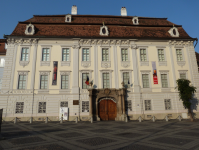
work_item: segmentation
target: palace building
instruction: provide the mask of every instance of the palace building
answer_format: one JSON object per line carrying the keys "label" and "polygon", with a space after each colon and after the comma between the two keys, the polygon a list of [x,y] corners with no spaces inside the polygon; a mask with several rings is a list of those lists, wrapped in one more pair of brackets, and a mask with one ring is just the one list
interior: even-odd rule
{"label": "palace building", "polygon": [[[131,120],[136,120],[140,116],[145,119],[151,119],[152,115],[159,119],[163,119],[167,116],[172,119],[176,119],[179,115],[184,118],[188,118],[187,112],[184,108],[182,103],[179,99],[178,92],[176,88],[176,79],[183,78],[189,79],[194,86],[199,87],[199,79],[198,70],[193,42],[197,39],[188,35],[181,25],[174,24],[165,18],[155,18],[132,16],[127,16],[127,11],[125,7],[121,7],[121,16],[95,15],[77,15],[77,6],[72,6],[71,14],[61,15],[35,15],[30,19],[23,22],[19,22],[11,35],[5,35],[7,42],[7,47],[0,99],[0,108],[3,108],[3,120],[12,120],[16,117],[23,121],[27,121],[31,116],[36,120],[44,120],[47,116],[50,120],[59,121],[60,107],[68,107],[69,121],[73,121],[77,116],[81,121],[86,121],[92,118],[97,121],[104,120],[110,120],[123,121],[127,117]],[[193,103],[193,111],[199,117],[199,111]],[[199,95],[198,91],[194,96],[195,103]]]}

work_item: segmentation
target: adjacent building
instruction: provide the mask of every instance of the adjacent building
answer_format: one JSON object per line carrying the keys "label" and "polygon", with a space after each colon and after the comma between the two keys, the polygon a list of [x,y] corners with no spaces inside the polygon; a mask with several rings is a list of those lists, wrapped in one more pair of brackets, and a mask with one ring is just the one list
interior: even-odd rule
{"label": "adjacent building", "polygon": [[5,64],[6,49],[6,39],[0,39],[0,92],[1,90],[2,84],[3,72]]}
{"label": "adjacent building", "polygon": [[[175,88],[177,79],[182,78],[189,79],[194,86],[198,87],[199,83],[198,70],[193,42],[196,40],[188,35],[181,25],[174,24],[165,18],[155,18],[131,16],[127,16],[126,8],[121,8],[121,16],[91,15],[77,15],[77,6],[73,6],[71,14],[63,15],[35,15],[30,19],[23,22],[19,22],[11,35],[5,35],[8,45],[7,49],[0,102],[0,107],[4,108],[3,117],[6,120],[11,120],[16,117],[27,121],[31,116],[36,120],[43,120],[46,116],[51,120],[59,120],[60,107],[69,107],[69,120],[73,120],[77,117],[83,121],[87,121],[92,117],[96,120],[123,120],[127,117],[132,120],[136,120],[140,116],[145,119],[150,119],[153,115],[158,119],[164,119],[167,114],[172,119],[176,119],[179,115],[187,119],[187,113],[178,97],[178,92]],[[197,116],[199,115],[197,107],[193,103],[193,109]],[[195,102],[197,102],[198,92],[194,96]]]}

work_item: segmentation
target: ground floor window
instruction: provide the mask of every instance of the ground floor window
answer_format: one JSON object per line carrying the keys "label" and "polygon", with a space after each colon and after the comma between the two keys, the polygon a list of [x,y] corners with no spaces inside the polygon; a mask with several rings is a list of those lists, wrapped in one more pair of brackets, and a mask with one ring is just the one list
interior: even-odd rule
{"label": "ground floor window", "polygon": [[109,73],[103,73],[103,88],[110,88],[110,82],[109,77]]}
{"label": "ground floor window", "polygon": [[151,100],[145,100],[145,110],[151,110]]}
{"label": "ground floor window", "polygon": [[171,100],[170,99],[166,99],[164,100],[165,104],[165,110],[171,110]]}
{"label": "ground floor window", "polygon": [[60,103],[60,107],[68,107],[68,101],[63,101]]}
{"label": "ground floor window", "polygon": [[89,101],[82,101],[82,112],[89,112]]}
{"label": "ground floor window", "polygon": [[131,100],[127,100],[126,103],[126,111],[132,111],[132,101]]}
{"label": "ground floor window", "polygon": [[39,113],[46,113],[46,102],[39,102],[38,114]]}
{"label": "ground floor window", "polygon": [[23,113],[24,103],[25,102],[16,102],[16,108],[15,113]]}

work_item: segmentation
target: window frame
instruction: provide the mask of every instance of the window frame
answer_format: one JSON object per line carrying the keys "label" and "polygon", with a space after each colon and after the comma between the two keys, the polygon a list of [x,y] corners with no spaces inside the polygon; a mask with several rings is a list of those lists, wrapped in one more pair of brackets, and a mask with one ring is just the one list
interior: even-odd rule
{"label": "window frame", "polygon": [[[110,88],[110,74],[106,72],[105,72],[103,73],[102,74],[102,78],[103,82],[102,80],[103,84],[103,89],[108,88]],[[104,79],[103,75],[106,74],[109,76],[109,87],[104,87]]]}
{"label": "window frame", "polygon": [[[167,62],[166,54],[165,49],[165,47],[156,47],[157,49],[157,54],[158,62]],[[159,50],[163,50],[164,52],[164,61],[159,61],[159,52],[158,54]]]}
{"label": "window frame", "polygon": [[[51,59],[51,55],[52,45],[41,45],[41,55],[40,62],[40,66],[50,66]],[[49,49],[49,61],[43,61],[43,58],[42,60],[43,56],[43,49],[46,49],[44,48]]]}
{"label": "window frame", "polygon": [[[109,73],[109,78],[110,82],[109,80],[110,86],[111,89],[112,87],[112,74],[113,70],[107,70],[109,69],[105,70],[100,70],[101,86],[102,89],[103,87],[103,73]],[[98,88],[100,88],[99,86]]]}
{"label": "window frame", "polygon": [[[82,81],[81,79],[82,83],[81,82],[82,86],[82,89],[89,89],[89,85],[86,85],[87,88],[83,88],[84,81],[83,80],[83,74],[87,74],[86,78],[89,76],[89,83],[90,81],[90,76],[88,72],[87,73],[85,72],[83,73],[82,74]],[[88,79],[86,79],[86,80],[87,80]]]}
{"label": "window frame", "polygon": [[[151,87],[151,75],[150,74],[151,70],[141,70],[141,78],[142,86],[140,86],[144,89],[151,89],[152,85]],[[142,75],[144,74],[148,74],[149,78],[149,88],[144,88],[143,85],[143,80]]]}
{"label": "window frame", "polygon": [[[176,60],[177,62],[181,62],[185,61],[184,55],[183,48],[178,47],[180,48],[176,47],[175,50]],[[179,50],[180,49],[182,53],[182,60],[180,61],[178,61],[177,54],[177,50]]]}
{"label": "window frame", "polygon": [[[82,45],[81,50],[81,61],[84,62],[91,62],[91,48],[86,46],[84,48]],[[83,61],[83,49],[88,49],[89,51],[89,61]]]}
{"label": "window frame", "polygon": [[[146,99],[148,100],[144,100],[144,107],[144,111],[152,111],[153,110],[152,107],[152,100],[150,99]],[[146,102],[145,104],[146,101],[150,101],[150,107],[151,109],[150,110],[146,110]]]}
{"label": "window frame", "polygon": [[64,106],[61,106],[61,103],[63,102],[67,102],[67,107],[69,107],[69,105],[68,101],[64,101],[60,101],[60,106],[59,104],[60,108]]}
{"label": "window frame", "polygon": [[[16,88],[18,90],[26,90],[27,89],[28,81],[28,72],[30,71],[18,71],[17,79]],[[21,89],[17,88],[19,87],[19,76],[21,75],[26,75],[26,82],[25,89]]]}
{"label": "window frame", "polygon": [[[132,100],[127,100],[126,103],[126,109],[127,107],[126,111],[128,112],[132,112],[133,111],[132,106]],[[131,106],[130,109],[131,107],[130,111],[128,110],[129,106],[129,102],[131,102]]]}
{"label": "window frame", "polygon": [[[60,84],[59,89],[60,87],[60,93],[61,91],[66,92],[70,92],[70,75],[71,77],[70,73],[71,75],[71,71],[64,71],[60,70],[60,78],[59,82]],[[69,79],[68,84],[68,89],[62,89],[61,85],[62,87],[61,83],[62,85],[62,82],[61,76],[63,75],[68,75],[68,81]]]}
{"label": "window frame", "polygon": [[[24,62],[25,61],[29,61],[30,60],[29,56],[30,58],[30,46],[25,47],[24,45],[22,48],[21,46],[21,54],[20,61]],[[22,60],[22,53],[24,48],[25,50],[25,48],[29,50],[28,55],[27,53],[28,57],[28,60]]]}
{"label": "window frame", "polygon": [[[80,85],[80,88],[81,90],[85,90],[85,89],[83,89],[82,83],[84,82],[82,81],[83,80],[83,76],[82,75],[83,73],[89,73],[89,82],[92,81],[92,72],[93,72],[93,70],[80,70],[79,72],[80,72],[80,76],[79,76],[80,77],[80,81],[79,82],[81,83],[79,84]],[[86,90],[87,90],[87,89]]]}
{"label": "window frame", "polygon": [[[172,110],[172,104],[171,99],[164,99],[164,104],[166,112],[168,110]],[[166,105],[165,100],[170,100],[170,109],[166,109]]]}
{"label": "window frame", "polygon": [[[139,47],[139,50],[140,62],[148,62],[149,61],[148,54],[148,47]],[[146,51],[146,59],[148,60],[144,61],[141,61],[141,49],[145,49]]]}
{"label": "window frame", "polygon": [[[89,113],[89,106],[90,108],[89,104],[90,105],[89,101],[87,101],[83,100],[82,102],[81,100],[81,113]],[[88,109],[84,109],[84,110],[88,110],[86,111],[87,112],[83,111],[83,102],[88,103]],[[84,107],[86,107],[85,105]]]}
{"label": "window frame", "polygon": [[[20,101],[16,101],[15,104],[15,114],[24,114],[24,110],[25,102],[24,101],[18,102]],[[22,113],[16,113],[17,103],[23,103],[23,108]]]}
{"label": "window frame", "polygon": [[[38,71],[40,72],[39,77],[39,79],[38,84],[39,82],[38,86],[39,92],[48,92],[49,88],[49,82],[51,81],[50,78],[50,72],[52,71]],[[40,88],[41,80],[41,76],[43,75],[47,75],[48,76],[47,89],[42,89]]]}
{"label": "window frame", "polygon": [[188,70],[178,70],[179,74],[179,79],[181,79],[180,76],[180,74],[185,74],[186,78],[184,79],[188,79]]}
{"label": "window frame", "polygon": [[[38,112],[36,113],[40,114],[44,114],[47,113],[47,102],[45,101],[38,101],[38,106],[37,104],[38,108]],[[39,112],[39,103],[45,103],[45,108],[46,106],[45,111],[46,112]]]}
{"label": "window frame", "polygon": [[[166,88],[170,88],[170,84],[169,75],[169,70],[159,70],[160,78],[161,80],[161,74],[166,74],[167,76],[167,81],[168,87]],[[162,79],[161,81],[161,88],[163,89],[167,89],[162,86]]]}
{"label": "window frame", "polygon": [[[111,62],[111,58],[110,55],[111,57],[110,48],[112,47],[108,46],[101,46],[101,62]],[[103,61],[103,54],[102,56],[103,52],[103,49],[108,49],[108,53],[109,57],[107,58],[110,60],[106,61]]]}
{"label": "window frame", "polygon": [[[20,66],[25,66],[29,64],[30,60],[31,46],[32,45],[26,45],[22,44],[24,45],[20,45],[20,51],[19,62]],[[28,60],[26,61],[22,61],[22,52],[23,48],[28,48],[29,50],[28,56]]]}
{"label": "window frame", "polygon": [[[121,62],[130,62],[130,52],[129,47],[120,47],[121,57]],[[127,61],[123,61],[122,58],[123,58],[122,55],[122,49],[127,49],[128,60]]]}

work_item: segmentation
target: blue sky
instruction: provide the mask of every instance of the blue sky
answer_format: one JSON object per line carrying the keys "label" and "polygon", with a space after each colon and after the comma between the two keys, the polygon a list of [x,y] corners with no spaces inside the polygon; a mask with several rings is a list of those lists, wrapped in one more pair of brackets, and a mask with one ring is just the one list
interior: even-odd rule
{"label": "blue sky", "polygon": [[[138,0],[79,0],[1,0],[0,11],[0,38],[3,38],[3,34],[7,35],[11,34],[14,29],[19,21],[24,21],[30,18],[34,15],[45,15],[66,14],[71,13],[71,9],[72,5],[76,5],[78,9],[78,14],[104,15],[120,15],[120,11],[123,6],[127,8],[127,15],[132,16],[137,15],[135,16],[147,17],[168,18],[168,20],[176,24],[182,25],[185,30],[191,37],[195,38],[199,38],[199,0]],[[199,43],[195,50],[199,53]]]}

